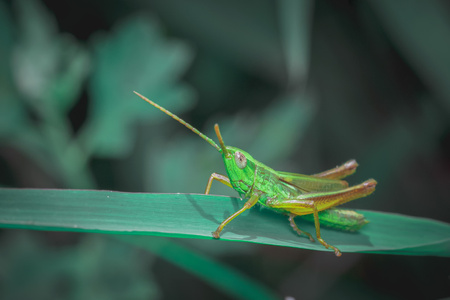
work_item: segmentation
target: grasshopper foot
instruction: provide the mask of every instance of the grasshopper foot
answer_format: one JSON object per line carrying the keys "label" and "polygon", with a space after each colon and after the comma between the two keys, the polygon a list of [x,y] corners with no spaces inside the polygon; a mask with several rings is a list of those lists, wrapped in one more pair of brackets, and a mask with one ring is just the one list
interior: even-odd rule
{"label": "grasshopper foot", "polygon": [[326,248],[330,248],[334,250],[336,256],[339,257],[342,255],[341,251],[337,248],[331,245],[330,245],[323,240],[322,238],[318,238],[319,242]]}
{"label": "grasshopper foot", "polygon": [[338,249],[334,247],[333,247],[335,251],[335,255],[338,257],[340,257],[342,254],[339,249]]}
{"label": "grasshopper foot", "polygon": [[213,233],[212,231],[212,235],[215,239],[219,239],[220,237],[220,233],[216,231],[214,231]]}

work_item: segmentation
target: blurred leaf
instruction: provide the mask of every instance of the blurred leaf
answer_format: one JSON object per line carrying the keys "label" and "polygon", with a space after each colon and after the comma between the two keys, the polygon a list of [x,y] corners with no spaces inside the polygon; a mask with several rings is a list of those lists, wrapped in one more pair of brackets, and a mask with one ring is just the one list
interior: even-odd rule
{"label": "blurred leaf", "polygon": [[149,256],[138,255],[135,249],[116,241],[97,235],[88,235],[83,237],[75,247],[51,247],[30,233],[20,231],[4,233],[0,242],[1,286],[1,298],[6,299],[106,299],[152,299],[158,296],[158,289],[148,271],[150,265]]}
{"label": "blurred leaf", "polygon": [[[172,2],[157,0],[150,3],[152,8],[156,8],[159,14],[164,18],[166,22],[177,28],[177,30],[197,41],[208,52],[226,60],[258,77],[284,83],[285,75],[282,53],[279,41],[277,23],[274,11],[275,7],[273,1],[262,0],[232,1],[213,1],[202,0],[192,1],[187,6],[183,0],[170,1]],[[151,2],[144,1],[147,5]]]}
{"label": "blurred leaf", "polygon": [[[305,135],[315,115],[316,110],[315,97],[305,92],[297,92],[281,96],[272,103],[257,119],[259,123],[260,130],[256,135],[253,141],[247,146],[251,154],[257,155],[258,159],[267,163],[278,162],[293,154],[298,152],[300,143],[303,142]],[[232,134],[233,138],[237,134]],[[239,132],[236,127],[236,133]]]}
{"label": "blurred leaf", "polygon": [[396,45],[398,49],[424,82],[437,94],[443,105],[450,113],[450,86],[447,81],[450,77],[450,13],[448,9],[448,3],[439,0],[421,1],[401,1],[378,0],[369,2],[377,13],[391,38],[392,42]]}
{"label": "blurred leaf", "polygon": [[23,104],[15,98],[13,91],[12,76],[10,66],[11,58],[11,54],[13,46],[13,39],[14,29],[10,14],[5,3],[6,2],[0,2],[0,29],[0,51],[0,72],[0,137],[2,140],[8,137],[15,136],[26,119],[25,109]]}
{"label": "blurred leaf", "polygon": [[87,122],[81,140],[89,151],[102,156],[116,156],[125,154],[131,149],[135,135],[131,127],[131,123],[139,119],[152,119],[152,114],[158,117],[163,117],[147,107],[148,105],[131,92],[135,90],[165,106],[175,112],[180,112],[186,109],[191,102],[193,94],[191,89],[185,85],[179,84],[178,80],[187,68],[192,58],[192,54],[189,48],[183,43],[167,39],[162,34],[158,24],[150,19],[143,17],[134,17],[119,25],[115,29],[110,35],[98,36],[93,40],[93,46],[95,53],[95,66],[90,85],[90,92],[92,100]]}
{"label": "blurred leaf", "polygon": [[280,33],[281,40],[283,44],[286,61],[286,67],[288,71],[288,76],[291,85],[297,85],[305,82],[309,72],[310,54],[310,39],[312,27],[312,21],[314,2],[311,0],[283,0],[278,2],[279,6],[279,16],[281,28]]}
{"label": "blurred leaf", "polygon": [[146,249],[157,254],[170,262],[191,273],[196,275],[218,289],[236,299],[277,299],[274,294],[263,285],[240,273],[203,255],[197,253],[167,239],[159,238],[153,238],[150,240],[144,236],[128,236],[120,235],[118,239],[139,247]]}
{"label": "blurred leaf", "polygon": [[[79,187],[88,188],[94,185],[86,166],[87,158],[79,150],[78,145],[71,144],[72,130],[67,114],[74,104],[80,93],[83,82],[87,75],[89,64],[87,52],[69,36],[58,33],[56,21],[37,0],[27,1],[18,0],[14,3],[17,11],[17,19],[16,44],[8,50],[6,41],[2,46],[1,50],[12,69],[5,72],[4,81],[6,87],[0,90],[0,111],[1,124],[0,137],[4,143],[28,156],[61,184],[70,187]],[[6,28],[2,37],[7,41],[8,31],[14,29],[13,24],[7,24],[8,17],[2,20]],[[21,165],[21,161],[10,162],[11,166]],[[27,177],[29,172],[21,172],[20,176]]]}
{"label": "blurred leaf", "polygon": [[[108,233],[143,234],[173,237],[205,238],[211,239],[211,233],[220,223],[225,218],[237,210],[236,198],[218,196],[191,194],[148,194],[82,190],[0,189],[0,227],[11,228],[23,228],[44,230],[83,231]],[[450,225],[429,219],[368,211],[360,211],[371,222],[357,233],[349,233],[322,228],[322,237],[329,243],[338,247],[344,252],[361,252],[417,255],[450,256]],[[232,221],[224,230],[221,237],[222,241],[239,241],[325,251],[329,251],[318,243],[312,243],[306,238],[297,236],[291,229],[286,217],[266,210],[253,209]],[[313,224],[300,222],[298,227],[308,232],[314,232]]]}
{"label": "blurred leaf", "polygon": [[72,37],[58,34],[55,18],[49,14],[37,0],[18,0],[17,5],[19,20],[19,41],[14,53],[13,68],[16,82],[20,92],[24,94],[32,107],[44,117],[52,117],[66,113],[71,109],[80,92],[82,84],[88,72],[89,64],[87,52],[77,44]]}
{"label": "blurred leaf", "polygon": [[28,120],[25,113],[25,109],[22,103],[16,98],[11,94],[6,91],[0,95],[0,140],[16,137],[17,133],[24,127]]}
{"label": "blurred leaf", "polygon": [[[358,173],[366,177],[372,176],[379,181],[379,185],[385,187],[377,192],[380,199],[375,203],[366,203],[361,207],[365,208],[369,205],[375,209],[388,206],[392,196],[392,189],[398,190],[399,186],[395,179],[396,176],[400,176],[405,170],[410,162],[417,156],[430,157],[439,149],[439,136],[443,134],[445,130],[445,125],[448,119],[444,111],[440,109],[427,97],[420,104],[420,111],[412,118],[398,114],[396,119],[389,123],[389,130],[382,135],[375,137],[371,141],[367,143],[368,149],[365,155],[366,157],[361,161],[364,166]],[[435,197],[434,201],[436,206],[443,208],[448,206],[448,201],[443,197]],[[400,206],[408,205],[411,209],[411,200],[407,199],[396,199]],[[422,203],[416,203],[419,212],[425,212]],[[426,183],[427,190],[438,190],[438,188],[433,188],[432,183]],[[434,181],[433,176],[427,180]]]}

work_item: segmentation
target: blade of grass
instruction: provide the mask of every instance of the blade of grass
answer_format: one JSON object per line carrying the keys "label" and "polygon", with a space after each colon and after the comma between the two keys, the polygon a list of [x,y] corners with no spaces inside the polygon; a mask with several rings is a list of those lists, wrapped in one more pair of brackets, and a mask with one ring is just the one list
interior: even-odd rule
{"label": "blade of grass", "polygon": [[448,7],[445,2],[436,0],[424,1],[401,1],[378,0],[369,2],[378,15],[387,32],[391,37],[394,44],[425,84],[433,90],[441,101],[443,106],[450,112],[450,86],[447,81],[450,76],[450,27]]}
{"label": "blade of grass", "polygon": [[310,54],[310,39],[312,23],[312,19],[314,2],[310,0],[284,0],[279,2],[278,2],[280,33],[288,74],[289,83],[294,86],[300,84],[304,84],[309,70]]}
{"label": "blade of grass", "polygon": [[[79,190],[6,189],[0,189],[0,227],[11,228],[23,228],[43,230],[78,231],[129,234],[141,234],[159,236],[212,239],[211,233],[225,217],[236,211],[241,205],[236,198],[210,195],[186,194],[161,194],[127,193],[107,191]],[[450,224],[428,219],[386,213],[367,211],[358,211],[368,218],[370,223],[357,233],[349,233],[323,228],[322,235],[327,242],[338,247],[344,252],[358,252],[385,253],[407,255],[423,255],[450,256]],[[319,244],[310,242],[307,238],[299,237],[291,230],[286,217],[267,210],[252,209],[229,224],[223,231],[221,239],[229,241],[240,241],[323,251],[328,251]],[[298,225],[305,231],[314,232],[313,224],[299,221]]]}

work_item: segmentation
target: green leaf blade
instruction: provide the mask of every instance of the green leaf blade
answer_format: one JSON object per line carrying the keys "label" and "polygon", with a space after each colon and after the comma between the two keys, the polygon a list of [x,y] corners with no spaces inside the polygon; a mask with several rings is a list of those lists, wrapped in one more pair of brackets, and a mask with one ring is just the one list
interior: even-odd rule
{"label": "green leaf blade", "polygon": [[[119,234],[138,234],[159,236],[212,239],[211,233],[219,225],[221,221],[234,212],[242,205],[238,199],[230,197],[193,194],[161,194],[127,193],[107,191],[79,190],[4,189],[0,189],[0,227],[11,228],[23,228],[45,230],[80,231]],[[406,255],[421,255],[450,256],[450,224],[427,219],[372,211],[358,211],[364,214],[370,223],[357,233],[351,233],[322,228],[322,237],[329,243],[338,247],[344,252],[357,252],[384,253]],[[291,229],[286,217],[267,210],[252,209],[237,218],[227,225],[222,233],[221,240],[249,242],[263,244],[326,251],[319,243],[312,243],[307,238],[297,236]],[[298,220],[298,226],[303,230],[314,233],[313,224]]]}
{"label": "green leaf blade", "polygon": [[195,93],[191,87],[186,84],[179,83],[180,78],[188,68],[193,58],[192,49],[185,43],[166,37],[157,22],[150,18],[143,16],[134,16],[117,25],[111,33],[95,36],[91,42],[94,54],[93,59],[94,63],[92,75],[89,82],[89,93],[92,98],[87,121],[83,128],[80,141],[89,152],[101,157],[122,157],[131,151],[136,134],[132,126],[139,120],[160,120],[164,116],[148,108],[145,103],[131,92],[136,90],[144,95],[151,95],[152,99],[158,99],[158,103],[175,113],[179,113],[190,107],[193,103]]}

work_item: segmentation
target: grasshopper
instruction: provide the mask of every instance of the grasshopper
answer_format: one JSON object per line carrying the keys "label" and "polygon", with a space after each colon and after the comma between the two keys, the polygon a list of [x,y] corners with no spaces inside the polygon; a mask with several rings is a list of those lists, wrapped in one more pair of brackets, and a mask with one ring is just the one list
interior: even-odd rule
{"label": "grasshopper", "polygon": [[319,215],[329,226],[349,231],[357,230],[367,223],[364,216],[353,211],[333,209],[334,207],[353,200],[370,195],[375,189],[377,183],[374,179],[370,179],[358,185],[349,187],[347,182],[341,179],[354,173],[358,165],[355,160],[351,160],[338,167],[310,176],[300,174],[276,171],[256,160],[248,153],[238,148],[230,146],[225,146],[217,123],[214,128],[219,141],[220,147],[210,138],[174,114],[138,93],[133,92],[144,100],[168,115],[194,132],[214,147],[222,155],[228,177],[214,172],[207,182],[205,194],[209,194],[213,180],[218,181],[236,190],[242,199],[248,199],[243,207],[224,220],[212,234],[214,238],[218,239],[224,227],[235,218],[258,203],[262,206],[288,216],[290,225],[297,234],[308,236],[310,240],[314,242],[312,235],[299,229],[294,220],[295,216],[313,215],[317,239],[324,247],[333,249],[336,256],[341,256],[341,250],[329,244],[321,237]]}

